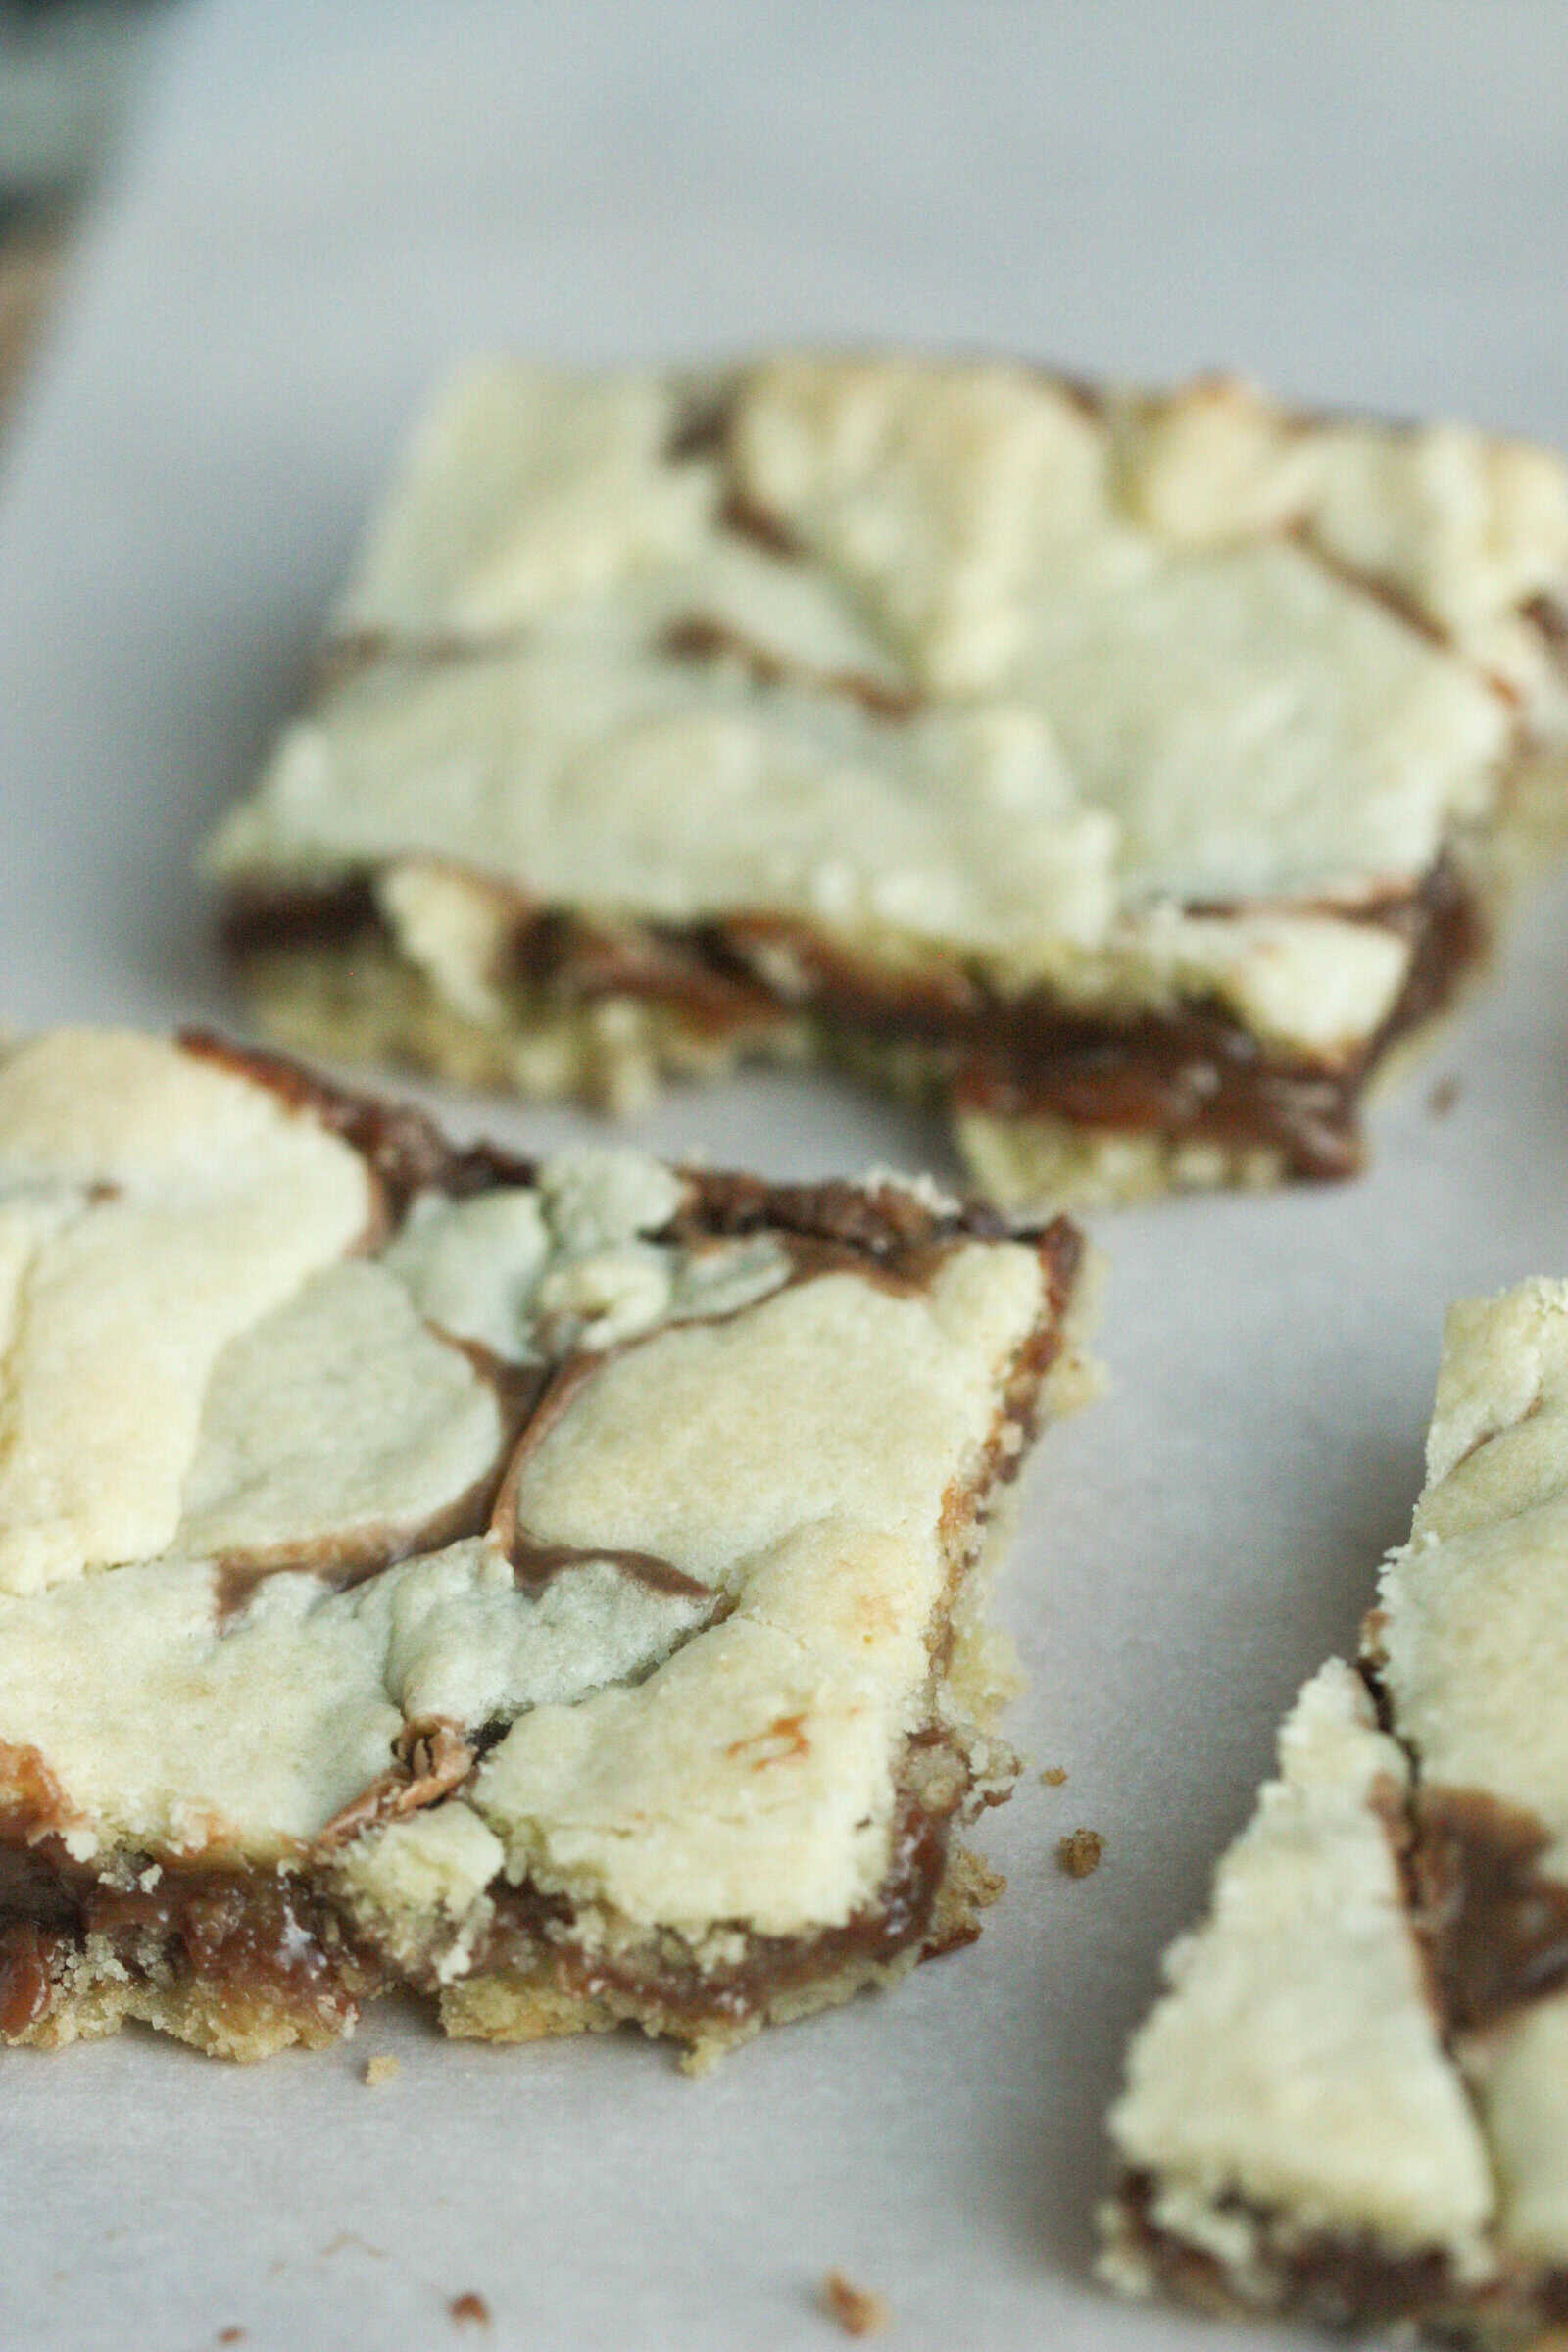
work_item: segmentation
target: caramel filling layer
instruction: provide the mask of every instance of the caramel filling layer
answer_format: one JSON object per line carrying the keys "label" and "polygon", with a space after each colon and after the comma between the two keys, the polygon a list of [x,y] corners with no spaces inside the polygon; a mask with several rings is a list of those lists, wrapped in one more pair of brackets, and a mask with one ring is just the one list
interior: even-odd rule
{"label": "caramel filling layer", "polygon": [[[1284,2276],[1287,2306],[1331,2327],[1374,2326],[1400,2320],[1431,2322],[1467,2300],[1446,2255],[1435,2249],[1398,2257],[1381,2249],[1367,2236],[1320,2232],[1298,2236],[1270,2248],[1270,2267]],[[1121,2182],[1118,2201],[1132,2239],[1165,2289],[1205,2310],[1245,2315],[1257,2309],[1238,2292],[1219,2257],[1163,2230],[1153,2216],[1159,2185],[1149,2174],[1134,2173]],[[1266,2230],[1271,2217],[1239,2196],[1223,2200],[1223,2211],[1249,2217]]]}
{"label": "caramel filling layer", "polygon": [[46,2019],[73,1959],[96,1939],[129,1975],[174,1988],[198,1986],[214,2003],[285,2010],[307,2024],[341,2032],[354,2015],[357,2001],[382,1982],[377,1964],[328,1899],[299,1877],[242,1865],[151,1865],[114,1885],[73,1861],[47,1837],[30,1847],[0,1846],[0,2034],[15,2038]]}
{"label": "caramel filling layer", "polygon": [[[911,980],[854,959],[806,927],[769,918],[735,918],[683,930],[593,931],[566,914],[518,911],[505,976],[520,990],[565,1004],[616,994],[669,1005],[699,1033],[744,1041],[804,1013],[842,1043],[912,1044],[928,1055],[933,1077],[959,1108],[1274,1152],[1292,1177],[1330,1179],[1354,1173],[1362,1158],[1356,1105],[1373,1071],[1398,1038],[1444,1007],[1486,944],[1478,903],[1446,859],[1415,890],[1375,903],[1360,917],[1408,938],[1413,956],[1403,991],[1386,1021],[1356,1054],[1339,1065],[1269,1056],[1253,1034],[1213,1001],[1117,1018],[1085,1014],[1039,991],[1005,1001],[989,993],[960,967]],[[390,949],[368,878],[317,891],[248,887],[229,900],[224,943],[240,965],[277,952],[341,948],[375,935]],[[767,987],[756,968],[759,950],[787,955],[794,982],[787,997]]]}
{"label": "caramel filling layer", "polygon": [[[533,1982],[544,1974],[583,2000],[603,2002],[633,2015],[652,2010],[678,2030],[744,2026],[781,1997],[817,1983],[885,1966],[912,1948],[930,1957],[972,1940],[979,1932],[971,1923],[934,1934],[937,1894],[946,1869],[953,1814],[933,1812],[906,1790],[899,1804],[889,1870],[875,1900],[839,1927],[798,1939],[746,1934],[744,1957],[712,1969],[656,1937],[646,1946],[615,1954],[588,1948],[572,1936],[570,1907],[529,1886],[499,1890],[494,1924],[475,1960],[476,1972]],[[929,1746],[942,1737],[928,1733],[917,1744]],[[955,1806],[967,1773],[955,1781]]]}

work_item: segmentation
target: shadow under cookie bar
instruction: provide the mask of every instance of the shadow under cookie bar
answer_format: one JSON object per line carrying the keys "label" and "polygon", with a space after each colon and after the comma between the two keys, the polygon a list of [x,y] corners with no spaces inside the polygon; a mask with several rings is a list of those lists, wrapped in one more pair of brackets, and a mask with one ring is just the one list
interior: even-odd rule
{"label": "shadow under cookie bar", "polygon": [[[182,1191],[209,1162],[220,1189],[236,1125],[304,1169],[322,1223],[321,1267],[216,1351],[168,1543],[120,1559],[113,1530],[42,1546],[17,1485],[0,1494],[0,2036],[46,2047],[140,2019],[214,2053],[248,2058],[346,2032],[363,1998],[401,1987],[437,1999],[448,2032],[510,2039],[633,2021],[710,2056],[767,2022],[802,2015],[965,1940],[1001,1883],[956,1840],[963,1820],[1006,1793],[1014,1764],[991,1729],[1009,1678],[980,1616],[1003,1498],[1042,1412],[1076,1400],[1082,1244],[1064,1221],[1020,1240],[988,1215],[892,1182],[781,1186],[606,1153],[534,1164],[447,1140],[416,1112],[336,1091],[297,1065],[217,1043],[92,1040],[27,1047],[0,1065],[0,1151],[43,1199],[31,1280],[41,1296],[146,1205],[159,1219],[170,1175],[143,1163],[147,1117],[172,1138]],[[296,1247],[272,1182],[246,1184],[215,1216],[210,1263],[255,1283],[260,1251]],[[340,1401],[354,1382],[369,1387],[362,1418]]]}
{"label": "shadow under cookie bar", "polygon": [[1568,2318],[1568,1886],[1562,1864],[1568,1791],[1560,1731],[1565,1580],[1568,1566],[1568,1285],[1536,1281],[1450,1314],[1428,1451],[1428,1477],[1409,1544],[1387,1562],[1356,1668],[1334,1660],[1302,1691],[1280,1736],[1280,1772],[1217,1871],[1209,1917],[1166,1955],[1167,1990],[1135,2040],[1111,2130],[1123,2176],[1102,2218],[1106,2281],[1135,2296],[1164,2291],[1217,2312],[1298,2311],[1338,2326],[1417,2325],[1443,2339],[1513,2346]]}
{"label": "shadow under cookie bar", "polygon": [[1504,894],[1568,824],[1568,685],[1559,599],[1568,568],[1568,477],[1548,454],[1453,427],[1398,427],[1293,415],[1249,386],[1214,380],[1164,394],[1101,391],[1008,363],[784,355],[724,375],[569,377],[495,363],[461,375],[421,426],[340,609],[314,702],[210,850],[229,954],[274,1035],[298,1048],[399,1058],[451,1077],[629,1109],[667,1077],[706,1078],[753,1059],[830,1065],[937,1107],[988,1197],[1014,1213],[1186,1185],[1343,1177],[1360,1165],[1364,1094],[1475,970]]}

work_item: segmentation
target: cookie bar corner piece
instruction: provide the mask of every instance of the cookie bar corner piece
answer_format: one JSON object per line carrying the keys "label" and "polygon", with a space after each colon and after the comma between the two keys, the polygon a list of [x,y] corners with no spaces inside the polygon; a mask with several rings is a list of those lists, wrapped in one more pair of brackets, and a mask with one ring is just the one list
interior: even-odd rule
{"label": "cookie bar corner piece", "polygon": [[1368,1690],[1353,1667],[1335,1660],[1304,1689],[1280,1737],[1280,1777],[1264,1789],[1253,1821],[1219,1865],[1208,1920],[1166,1956],[1167,1991],[1131,2046],[1126,2088],[1109,2121],[1122,2175],[1116,2198],[1102,2209],[1101,2276],[1124,2294],[1171,2292],[1214,2311],[1304,2307],[1330,2319],[1401,2316],[1401,2293],[1443,2278],[1484,2274],[1493,2192],[1478,2125],[1446,2049],[1426,1984],[1424,1959],[1407,1911],[1401,1865],[1408,1766],[1402,1750],[1379,1729]]}
{"label": "cookie bar corner piece", "polygon": [[363,1997],[402,1986],[440,2000],[449,2031],[509,2038],[632,2020],[707,2050],[875,1982],[968,1935],[988,1878],[958,1850],[956,1825],[1007,1786],[993,1659],[976,1615],[998,1491],[1015,1472],[1044,1402],[1073,1388],[1080,1241],[1065,1222],[1022,1238],[895,1181],[794,1188],[671,1169],[632,1152],[584,1152],[534,1164],[450,1144],[418,1113],[335,1091],[296,1065],[218,1044],[77,1032],[30,1040],[0,1062],[0,2037],[48,2047],[139,2019],[213,2053],[249,2058],[347,2032]]}
{"label": "cookie bar corner piece", "polygon": [[1167,1955],[1165,1992],[1132,2044],[1125,2090],[1109,2121],[1121,2180],[1102,2215],[1102,2276],[1127,2294],[1168,2292],[1215,2310],[1296,2309],[1338,2323],[1404,2323],[1488,2346],[1526,2342],[1568,2313],[1568,1752],[1561,1698],[1568,1662],[1568,1284],[1534,1280],[1497,1298],[1459,1304],[1448,1317],[1423,1493],[1409,1543],[1386,1563],[1356,1667],[1333,1661],[1304,1690],[1281,1736],[1280,1772],[1218,1869],[1208,1918]]}

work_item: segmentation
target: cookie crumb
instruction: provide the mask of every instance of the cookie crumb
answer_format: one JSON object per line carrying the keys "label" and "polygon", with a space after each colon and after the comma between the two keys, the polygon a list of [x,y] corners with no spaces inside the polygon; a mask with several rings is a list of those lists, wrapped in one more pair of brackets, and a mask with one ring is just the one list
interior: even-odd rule
{"label": "cookie crumb", "polygon": [[472,2325],[488,2328],[492,2317],[489,2305],[483,2297],[470,2290],[456,2295],[448,2302],[449,2317],[458,2326]]}
{"label": "cookie crumb", "polygon": [[888,2325],[890,2314],[886,2299],[871,2291],[858,2286],[836,2270],[828,2273],[823,2284],[823,2300],[829,2313],[848,2335],[864,2336],[880,2330]]}
{"label": "cookie crumb", "polygon": [[1039,1778],[1042,1784],[1052,1788],[1058,1788],[1066,1784],[1068,1776],[1065,1768],[1058,1766],[1050,1766],[1041,1771]]}
{"label": "cookie crumb", "polygon": [[219,2332],[216,2341],[221,2345],[232,2345],[245,2341],[245,2328],[236,2325],[223,2327]]}
{"label": "cookie crumb", "polygon": [[1434,1118],[1446,1117],[1455,1106],[1461,1092],[1459,1079],[1451,1075],[1440,1079],[1430,1089],[1427,1100],[1427,1109]]}
{"label": "cookie crumb", "polygon": [[368,2087],[377,2087],[394,2080],[401,2072],[400,2061],[389,2052],[372,2056],[367,2062],[363,2071],[363,2079]]}
{"label": "cookie crumb", "polygon": [[1056,1852],[1058,1867],[1067,1875],[1076,1880],[1085,1878],[1098,1870],[1103,1854],[1105,1840],[1101,1834],[1089,1828],[1080,1828],[1058,1841]]}

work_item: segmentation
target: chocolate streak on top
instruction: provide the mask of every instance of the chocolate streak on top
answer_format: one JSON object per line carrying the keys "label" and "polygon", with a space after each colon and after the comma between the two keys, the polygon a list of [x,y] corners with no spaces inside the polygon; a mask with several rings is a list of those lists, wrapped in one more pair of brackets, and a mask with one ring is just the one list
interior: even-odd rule
{"label": "chocolate streak on top", "polygon": [[665,460],[675,464],[722,454],[726,447],[738,396],[738,381],[732,380],[710,390],[691,394],[677,417],[665,447]]}
{"label": "chocolate streak on top", "polygon": [[525,1466],[542,1442],[566,1414],[578,1393],[617,1354],[638,1343],[629,1341],[624,1347],[605,1351],[583,1351],[568,1357],[545,1384],[536,1406],[512,1454],[495,1498],[486,1533],[512,1563],[517,1583],[525,1590],[542,1591],[561,1571],[603,1560],[657,1592],[704,1600],[718,1598],[711,1589],[662,1556],[627,1547],[575,1545],[537,1539],[518,1523],[517,1493]]}
{"label": "chocolate streak on top", "polygon": [[1524,617],[1536,628],[1558,666],[1568,676],[1568,602],[1563,597],[1541,594],[1523,607]]}
{"label": "chocolate streak on top", "polygon": [[[1058,1250],[1077,1236],[1066,1219],[1019,1233],[979,1201],[966,1200],[938,1211],[893,1182],[868,1188],[841,1181],[772,1184],[745,1172],[677,1167],[687,1196],[669,1224],[652,1237],[690,1246],[701,1240],[771,1233],[842,1244],[866,1261],[864,1270],[886,1269],[910,1251],[964,1238],[1017,1238]],[[482,1145],[462,1148],[450,1142],[435,1121],[410,1106],[339,1087],[287,1055],[226,1041],[208,1031],[182,1031],[181,1048],[275,1092],[292,1107],[314,1116],[368,1158],[404,1200],[425,1188],[462,1200],[497,1186],[536,1185],[539,1163]]]}
{"label": "chocolate streak on top", "polygon": [[476,1757],[463,1725],[445,1716],[424,1716],[409,1720],[393,1742],[394,1765],[338,1812],[318,1835],[314,1842],[316,1853],[326,1853],[353,1840],[368,1828],[408,1815],[435,1803],[462,1786],[473,1769]]}
{"label": "chocolate streak on top", "polygon": [[[261,1578],[289,1570],[306,1570],[347,1588],[419,1550],[488,1532],[527,1584],[543,1584],[568,1565],[607,1559],[657,1591],[711,1598],[711,1590],[671,1562],[642,1551],[564,1545],[534,1537],[516,1521],[516,1494],[525,1462],[608,1356],[588,1350],[571,1351],[558,1367],[505,1367],[471,1345],[464,1349],[493,1380],[514,1433],[495,1476],[478,1483],[446,1513],[416,1529],[373,1530],[314,1547],[226,1558],[217,1569],[220,1625],[242,1610]],[[684,1171],[685,1200],[658,1238],[689,1250],[707,1241],[771,1234],[790,1260],[789,1284],[843,1272],[906,1294],[924,1288],[947,1251],[965,1238],[999,1239],[1010,1229],[977,1202],[935,1211],[894,1184],[870,1190],[839,1181],[775,1186],[742,1173]],[[265,1086],[362,1151],[401,1209],[423,1188],[466,1197],[490,1185],[532,1183],[535,1165],[480,1147],[459,1150],[421,1113],[333,1086],[285,1056],[229,1045],[205,1033],[187,1033],[183,1048]],[[1043,1258],[1054,1315],[1061,1313],[1083,1247],[1071,1223],[1059,1218],[1045,1230],[1019,1234]],[[744,1306],[717,1317],[687,1317],[660,1331],[748,1310]]]}
{"label": "chocolate streak on top", "polygon": [[405,667],[430,668],[482,660],[519,648],[526,642],[526,631],[516,625],[472,636],[452,631],[426,630],[408,635],[385,624],[340,631],[328,639],[312,666],[308,707],[333,694],[362,674],[389,662]]}
{"label": "chocolate streak on top", "polygon": [[486,1145],[455,1146],[432,1119],[412,1106],[335,1086],[290,1056],[232,1043],[211,1032],[189,1028],[178,1034],[182,1049],[270,1090],[293,1108],[314,1116],[331,1133],[342,1138],[365,1158],[385,1187],[393,1209],[400,1217],[417,1193],[431,1189],[461,1200],[498,1186],[529,1186],[536,1180],[536,1163]]}
{"label": "chocolate streak on top", "polygon": [[309,1574],[336,1592],[349,1590],[418,1554],[436,1551],[485,1531],[507,1453],[503,1446],[501,1464],[437,1514],[416,1525],[399,1528],[374,1527],[324,1536],[310,1543],[278,1545],[263,1553],[236,1551],[222,1555],[214,1562],[216,1622],[220,1632],[226,1632],[249,1604],[259,1585],[279,1574]]}
{"label": "chocolate streak on top", "polygon": [[485,1533],[514,1446],[545,1390],[550,1375],[544,1366],[506,1364],[480,1344],[438,1335],[471,1361],[495,1394],[501,1419],[501,1437],[492,1466],[464,1493],[425,1520],[395,1526],[377,1525],[321,1537],[314,1542],[223,1554],[214,1563],[217,1629],[225,1633],[247,1606],[260,1583],[279,1573],[310,1573],[336,1592],[350,1589],[417,1554],[435,1551]]}
{"label": "chocolate streak on top", "polygon": [[[570,1409],[579,1393],[612,1361],[664,1335],[737,1319],[800,1283],[839,1273],[906,1295],[923,1288],[953,1242],[929,1239],[899,1245],[887,1259],[847,1238],[817,1230],[813,1233],[774,1232],[790,1265],[785,1280],[760,1298],[711,1314],[675,1317],[610,1348],[571,1353],[547,1384],[505,1470],[487,1533],[511,1561],[521,1585],[540,1589],[564,1569],[599,1562],[610,1563],[656,1592],[697,1599],[717,1599],[715,1591],[662,1555],[612,1545],[569,1544],[539,1539],[518,1523],[517,1494],[526,1463]],[[679,1218],[665,1237],[688,1246],[711,1238],[710,1228],[681,1233]],[[854,1187],[798,1188],[804,1192],[853,1194]],[[818,1219],[832,1221],[834,1202],[817,1205]],[[710,1180],[719,1186],[748,1180]]]}
{"label": "chocolate streak on top", "polygon": [[1315,536],[1309,521],[1287,526],[1284,535],[1296,541],[1316,564],[1342,583],[1362,593],[1380,605],[1414,633],[1440,649],[1452,650],[1452,634],[1431,615],[1404,588],[1359,566],[1325,547]]}
{"label": "chocolate streak on top", "polygon": [[862,671],[821,671],[766,646],[720,618],[696,613],[670,625],[663,635],[658,649],[672,659],[700,662],[730,660],[743,663],[752,679],[762,685],[792,684],[857,702],[873,716],[892,722],[906,722],[923,707],[915,690],[890,685]]}
{"label": "chocolate streak on top", "polygon": [[741,379],[736,377],[710,391],[691,396],[665,446],[665,460],[675,465],[708,458],[719,460],[728,478],[717,514],[721,526],[752,541],[768,554],[784,562],[798,561],[803,551],[798,540],[781,519],[750,496],[735,482],[729,463],[729,442],[741,389]]}
{"label": "chocolate streak on top", "polygon": [[[654,1589],[697,1598],[717,1598],[712,1590],[661,1556],[612,1547],[558,1544],[534,1537],[517,1522],[517,1494],[526,1462],[568,1412],[578,1394],[610,1361],[662,1334],[733,1319],[796,1284],[842,1272],[906,1296],[927,1287],[943,1257],[963,1239],[1003,1237],[1008,1229],[993,1212],[972,1204],[938,1213],[894,1185],[869,1190],[843,1182],[771,1186],[750,1175],[703,1172],[688,1176],[688,1200],[658,1238],[688,1249],[706,1240],[743,1238],[762,1232],[775,1240],[791,1261],[786,1281],[760,1299],[713,1316],[680,1318],[603,1352],[582,1351],[569,1357],[550,1381],[519,1441],[502,1483],[489,1532],[526,1583],[541,1583],[567,1566],[603,1559],[623,1568]],[[1081,1261],[1083,1241],[1068,1219],[1058,1218],[1043,1231],[1018,1237],[1035,1248],[1046,1275],[1049,1346],[1029,1361],[1030,1378],[1040,1378],[1059,1344],[1058,1326]]]}
{"label": "chocolate streak on top", "polygon": [[[969,1238],[996,1240],[1014,1234],[1004,1219],[982,1203],[970,1200],[937,1210],[895,1183],[866,1187],[843,1181],[772,1184],[745,1172],[698,1171],[686,1174],[693,1193],[666,1232],[685,1244],[702,1237],[743,1238],[764,1233],[840,1245],[870,1264],[898,1272],[935,1245]],[[1054,1251],[1081,1248],[1076,1230],[1060,1217],[1043,1230],[1035,1229],[1014,1236]]]}
{"label": "chocolate streak on top", "polygon": [[529,1590],[542,1590],[563,1570],[597,1563],[607,1563],[656,1592],[673,1597],[709,1600],[714,1597],[713,1589],[686,1573],[663,1557],[634,1549],[542,1543],[520,1530],[514,1532],[505,1547],[520,1585]]}

